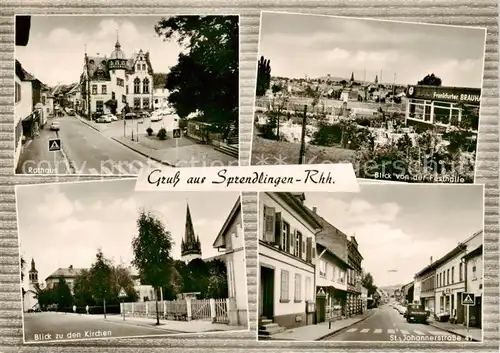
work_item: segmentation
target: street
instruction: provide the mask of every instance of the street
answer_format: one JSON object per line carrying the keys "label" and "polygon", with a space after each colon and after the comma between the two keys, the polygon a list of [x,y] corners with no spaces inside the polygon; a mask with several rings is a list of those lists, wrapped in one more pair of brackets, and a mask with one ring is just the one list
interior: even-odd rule
{"label": "street", "polygon": [[[107,174],[138,174],[141,168],[149,163],[154,166],[158,164],[122,145],[93,129],[72,115],[49,119],[44,129],[40,131],[40,135],[34,139],[21,155],[16,172],[22,174],[71,174],[90,174],[94,175]],[[48,139],[57,137],[61,138],[62,152],[48,152]],[[49,130],[50,123],[55,120],[61,125],[58,133]]]}
{"label": "street", "polygon": [[139,325],[130,322],[117,320],[105,320],[102,315],[83,315],[70,313],[41,312],[37,313],[24,314],[24,322],[25,342],[37,342],[57,340],[80,339],[88,339],[106,337],[125,337],[151,335],[159,335],[177,333],[181,332],[154,327],[154,320],[151,320],[151,327],[144,325]]}
{"label": "street", "polygon": [[375,313],[366,319],[337,333],[325,339],[332,341],[373,341],[416,342],[451,342],[464,341],[467,339],[439,329],[430,325],[415,323],[408,323],[404,317],[397,311],[389,305],[384,305],[376,309]]}

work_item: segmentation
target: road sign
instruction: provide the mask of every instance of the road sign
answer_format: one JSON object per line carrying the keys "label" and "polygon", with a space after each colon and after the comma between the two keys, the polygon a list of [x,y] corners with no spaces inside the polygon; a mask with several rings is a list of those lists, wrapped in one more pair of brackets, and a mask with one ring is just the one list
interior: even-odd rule
{"label": "road sign", "polygon": [[120,293],[119,291],[118,297],[121,298],[127,297],[127,294],[123,288],[121,288]]}
{"label": "road sign", "polygon": [[462,293],[462,305],[473,306],[475,305],[475,295],[472,293]]}
{"label": "road sign", "polygon": [[173,129],[173,138],[175,139],[179,139],[181,136],[181,130],[179,129]]}
{"label": "road sign", "polygon": [[61,149],[61,143],[60,139],[50,139],[49,142],[49,151],[60,151]]}

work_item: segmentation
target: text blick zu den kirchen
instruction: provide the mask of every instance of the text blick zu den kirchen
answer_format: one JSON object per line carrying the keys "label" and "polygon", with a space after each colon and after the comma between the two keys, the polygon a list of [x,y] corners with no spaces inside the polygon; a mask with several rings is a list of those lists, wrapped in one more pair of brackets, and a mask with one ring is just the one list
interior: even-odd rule
{"label": "text blick zu den kirchen", "polygon": [[[217,172],[216,176],[213,180],[209,180],[207,176],[189,176],[186,180],[186,184],[204,184],[208,183],[215,184],[221,184],[227,187],[237,184],[264,184],[271,185],[275,187],[286,184],[301,184],[305,185],[310,184],[336,184],[331,172],[321,172],[315,169],[311,169],[305,170],[303,176],[271,176],[263,172],[254,172],[249,175],[244,176],[228,175],[227,169],[222,169]],[[173,176],[164,176],[161,169],[155,169],[148,174],[147,182],[158,187],[162,185],[171,185],[175,188],[181,180],[181,172],[177,171]]]}

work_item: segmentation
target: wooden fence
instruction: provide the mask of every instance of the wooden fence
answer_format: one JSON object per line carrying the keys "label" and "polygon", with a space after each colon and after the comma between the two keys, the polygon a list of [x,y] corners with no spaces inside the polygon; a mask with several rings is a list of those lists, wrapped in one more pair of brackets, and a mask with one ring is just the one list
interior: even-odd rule
{"label": "wooden fence", "polygon": [[[229,313],[230,309],[235,307],[234,298],[228,298],[224,299],[187,299],[168,301],[158,301],[158,311],[161,318],[168,320],[201,320],[210,321],[214,323],[230,324],[230,318]],[[121,304],[121,314],[125,313],[125,316],[134,317],[146,317],[155,318],[157,314],[156,307],[157,303],[154,301],[146,302],[130,302]]]}

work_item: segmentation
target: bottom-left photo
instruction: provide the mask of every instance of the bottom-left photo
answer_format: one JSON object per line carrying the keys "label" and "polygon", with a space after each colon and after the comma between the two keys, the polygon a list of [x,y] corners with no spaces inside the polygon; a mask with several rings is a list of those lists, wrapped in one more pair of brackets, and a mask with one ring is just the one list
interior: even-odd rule
{"label": "bottom-left photo", "polygon": [[94,181],[16,186],[16,194],[20,258],[24,343],[36,343],[124,337],[145,337],[195,333],[248,330],[248,306],[245,252],[240,192],[145,192],[135,191],[136,178],[106,181]]}

